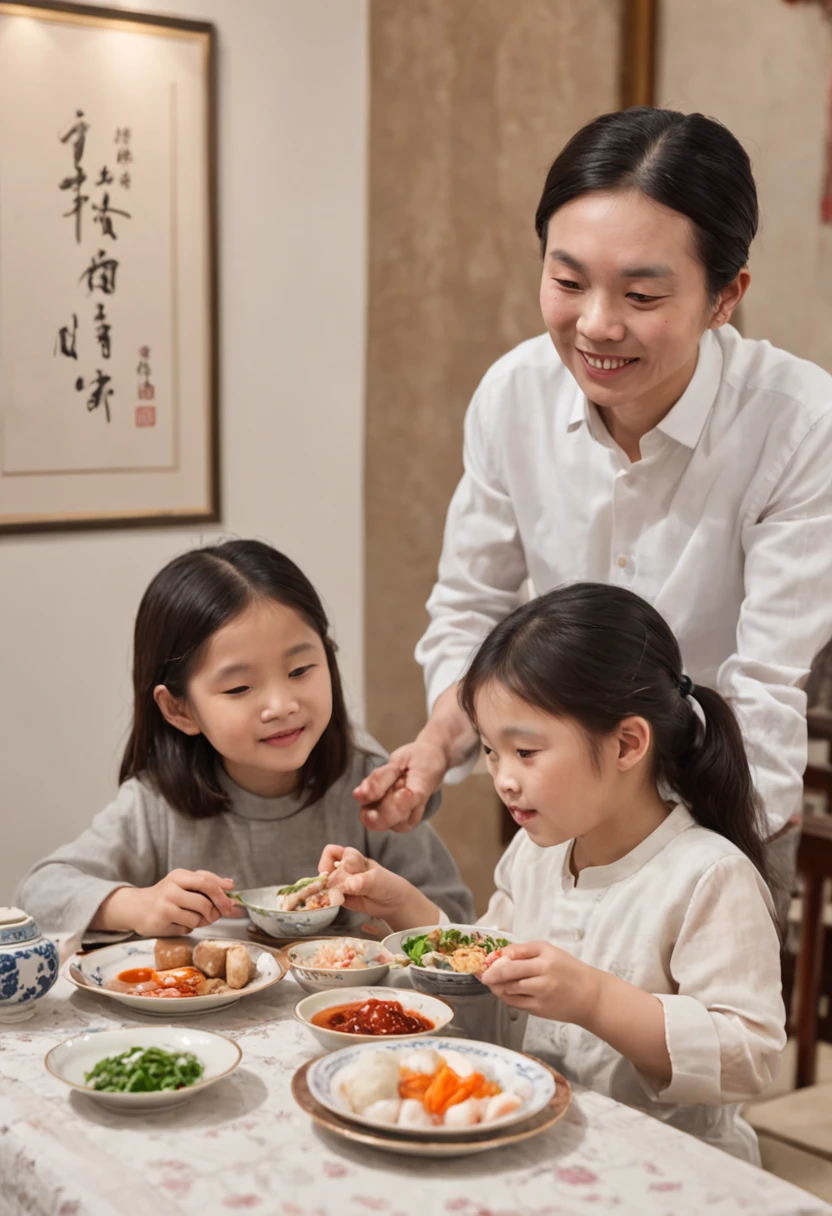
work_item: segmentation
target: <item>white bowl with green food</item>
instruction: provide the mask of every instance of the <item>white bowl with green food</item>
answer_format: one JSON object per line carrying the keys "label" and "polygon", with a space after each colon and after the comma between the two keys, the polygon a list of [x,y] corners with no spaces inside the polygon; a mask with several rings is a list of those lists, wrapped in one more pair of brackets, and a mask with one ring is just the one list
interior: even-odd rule
{"label": "white bowl with green food", "polygon": [[438,996],[456,996],[485,994],[488,990],[479,979],[484,961],[488,954],[519,939],[510,933],[493,927],[478,925],[449,924],[442,926],[423,926],[390,935],[381,943],[392,955],[404,955],[410,959],[409,976],[414,987],[427,993]]}
{"label": "white bowl with green food", "polygon": [[241,1049],[231,1039],[214,1032],[171,1026],[138,1026],[75,1035],[52,1048],[45,1057],[45,1065],[50,1074],[71,1089],[84,1094],[105,1106],[123,1111],[141,1112],[171,1106],[187,1100],[232,1074],[242,1058]]}
{"label": "white bowl with green food", "polygon": [[[318,934],[334,921],[343,902],[343,894],[337,890],[330,890],[326,884],[327,875],[317,875],[300,879],[296,883],[281,887],[263,887],[231,892],[230,897],[238,901],[246,910],[252,922],[265,933],[275,937],[307,936]],[[323,906],[308,907],[307,903],[316,904],[325,898],[329,901]]]}

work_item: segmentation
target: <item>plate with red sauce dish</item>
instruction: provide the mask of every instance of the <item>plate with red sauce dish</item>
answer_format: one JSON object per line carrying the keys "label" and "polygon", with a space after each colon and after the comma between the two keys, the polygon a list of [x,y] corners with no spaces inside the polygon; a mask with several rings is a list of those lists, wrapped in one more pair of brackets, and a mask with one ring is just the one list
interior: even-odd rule
{"label": "plate with red sauce dish", "polygon": [[336,1050],[350,1044],[402,1041],[445,1032],[454,1015],[453,1009],[443,1001],[423,993],[402,988],[353,987],[345,990],[332,990],[307,996],[296,1005],[294,1012],[295,1019],[307,1028],[326,1050]]}
{"label": "plate with red sauce dish", "polygon": [[[183,937],[175,939],[157,939],[149,939],[128,941],[87,952],[78,952],[67,961],[63,970],[67,979],[79,990],[119,1002],[138,1012],[169,1018],[204,1013],[263,991],[279,981],[287,971],[276,951],[247,942],[218,939],[213,943],[218,947],[243,947],[251,959],[251,976],[243,987],[231,988],[221,975],[211,974],[185,961],[189,945],[192,950],[200,946],[199,939]],[[160,955],[163,945],[168,953],[176,948],[183,952],[176,966],[159,966],[160,962],[173,961]]]}

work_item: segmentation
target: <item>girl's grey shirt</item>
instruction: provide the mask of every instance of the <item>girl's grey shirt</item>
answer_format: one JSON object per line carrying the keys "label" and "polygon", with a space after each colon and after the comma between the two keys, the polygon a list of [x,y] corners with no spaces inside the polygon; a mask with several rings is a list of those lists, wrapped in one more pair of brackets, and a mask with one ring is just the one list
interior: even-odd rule
{"label": "girl's grey shirt", "polygon": [[[143,779],[132,778],[120,786],[116,799],[96,816],[90,828],[34,866],[21,883],[15,899],[47,931],[84,932],[104,899],[119,886],[151,887],[173,869],[208,870],[233,879],[237,888],[284,885],[316,872],[322,849],[330,843],[353,847],[412,882],[455,922],[472,923],[474,913],[472,895],[463,883],[450,853],[431,826],[424,823],[408,833],[366,831],[351,791],[387,758],[383,748],[368,736],[358,734],[346,771],[318,802],[302,809],[302,798],[294,794],[276,798],[261,797],[241,789],[221,769],[220,778],[231,799],[230,809],[212,818],[194,819],[178,813]],[[437,810],[441,796],[433,795],[427,812]]]}

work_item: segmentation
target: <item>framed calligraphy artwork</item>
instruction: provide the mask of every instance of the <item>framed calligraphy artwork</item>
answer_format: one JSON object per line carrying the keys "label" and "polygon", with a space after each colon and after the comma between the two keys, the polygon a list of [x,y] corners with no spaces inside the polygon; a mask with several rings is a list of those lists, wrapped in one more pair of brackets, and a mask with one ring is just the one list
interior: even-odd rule
{"label": "framed calligraphy artwork", "polygon": [[214,30],[210,24],[98,7],[52,3],[0,3],[0,532],[181,524],[219,519]]}

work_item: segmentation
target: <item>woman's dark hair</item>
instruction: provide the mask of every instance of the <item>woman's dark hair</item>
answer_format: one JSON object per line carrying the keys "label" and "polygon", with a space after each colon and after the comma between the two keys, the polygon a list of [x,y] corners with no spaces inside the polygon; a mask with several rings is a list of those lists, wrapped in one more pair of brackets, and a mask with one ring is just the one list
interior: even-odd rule
{"label": "woman's dark hair", "polygon": [[557,210],[574,199],[594,191],[636,189],[653,200],[686,216],[692,222],[697,254],[704,267],[708,293],[713,301],[747,263],[750,245],[759,226],[757,192],[748,155],[733,134],[719,122],[701,115],[648,107],[635,107],[599,116],[579,130],[564,147],[549,170],[536,214],[535,226],[545,256],[549,220]]}
{"label": "woman's dark hair", "polygon": [[134,707],[133,724],[121,764],[120,783],[133,776],[148,779],[166,801],[180,813],[195,818],[211,817],[227,809],[230,800],[218,781],[218,755],[204,735],[189,736],[167,723],[152,695],[157,685],[165,685],[173,697],[181,698],[211,636],[258,600],[272,600],[294,609],[317,632],[324,646],[332,687],[332,717],[301,770],[300,786],[305,806],[317,801],[346,770],[350,743],[350,731],[333,641],[328,636],[328,619],[316,590],[294,562],[267,544],[252,540],[236,540],[190,552],[171,560],[154,578],[142,598],[136,621],[134,639]]}
{"label": "woman's dark hair", "polygon": [[692,693],[705,715],[705,729],[682,689],[682,659],[677,641],[666,622],[651,605],[627,589],[595,583],[576,583],[551,591],[518,608],[493,629],[474,657],[460,688],[460,704],[474,723],[476,694],[493,680],[544,713],[575,720],[585,731],[596,764],[598,738],[612,733],[626,716],[641,716],[652,726],[654,779],[680,796],[699,824],[724,836],[740,848],[767,880],[759,808],[738,722],[727,702],[715,690],[697,685]]}

